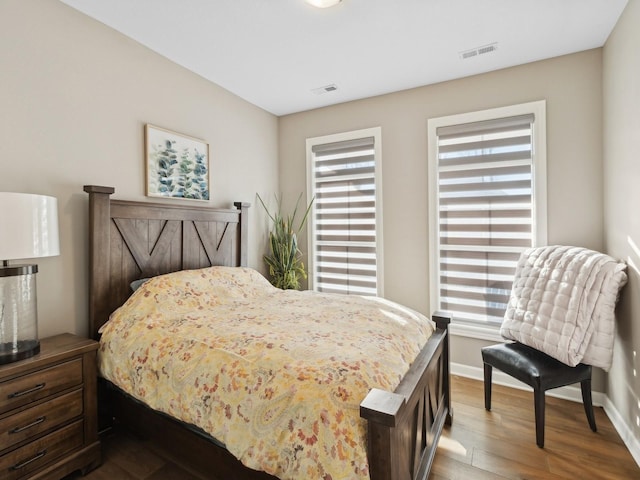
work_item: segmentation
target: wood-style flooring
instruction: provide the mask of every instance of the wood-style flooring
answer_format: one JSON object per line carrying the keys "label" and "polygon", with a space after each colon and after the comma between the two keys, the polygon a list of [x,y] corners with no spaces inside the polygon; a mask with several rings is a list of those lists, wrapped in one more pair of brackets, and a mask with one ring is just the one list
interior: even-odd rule
{"label": "wood-style flooring", "polygon": [[[487,479],[570,480],[623,480],[640,479],[640,470],[602,409],[595,409],[598,432],[594,433],[589,429],[582,404],[548,397],[546,403],[545,449],[536,447],[532,392],[493,385],[492,412],[484,411],[483,382],[452,376],[453,425],[444,429],[431,473],[430,480],[483,480]],[[89,480],[210,480],[215,478],[211,472],[194,472],[167,451],[162,451],[151,441],[138,439],[125,431],[118,430],[105,436],[103,443],[103,465],[83,478]],[[80,475],[69,476],[66,480],[80,480]]]}

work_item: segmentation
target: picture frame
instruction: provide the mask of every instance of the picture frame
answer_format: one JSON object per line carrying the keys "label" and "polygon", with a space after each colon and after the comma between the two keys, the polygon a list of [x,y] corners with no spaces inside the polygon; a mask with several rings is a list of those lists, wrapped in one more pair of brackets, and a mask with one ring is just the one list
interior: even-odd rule
{"label": "picture frame", "polygon": [[145,124],[145,132],[146,196],[155,197],[206,201],[210,200],[210,167],[209,144],[202,140],[182,134],[150,124]]}

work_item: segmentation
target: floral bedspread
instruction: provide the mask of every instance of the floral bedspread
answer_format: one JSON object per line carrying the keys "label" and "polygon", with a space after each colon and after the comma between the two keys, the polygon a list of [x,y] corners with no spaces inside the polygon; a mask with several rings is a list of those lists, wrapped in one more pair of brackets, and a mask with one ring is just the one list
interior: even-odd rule
{"label": "floral bedspread", "polygon": [[359,405],[372,387],[393,391],[434,329],[429,320],[413,311],[382,299],[278,290],[256,271],[246,268],[213,267],[206,269],[179,272],[153,278],[140,287],[103,327],[99,358],[101,375],[151,407],[199,427],[224,444],[228,450],[250,468],[264,471],[283,479],[369,479],[366,449],[366,422],[359,417]]}

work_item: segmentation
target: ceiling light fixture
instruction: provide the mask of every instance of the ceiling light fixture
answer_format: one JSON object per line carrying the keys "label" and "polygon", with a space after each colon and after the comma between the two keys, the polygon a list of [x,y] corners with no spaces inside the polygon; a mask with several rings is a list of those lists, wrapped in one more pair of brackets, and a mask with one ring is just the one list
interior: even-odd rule
{"label": "ceiling light fixture", "polygon": [[340,3],[343,0],[305,0],[306,2],[307,3],[315,7],[320,8],[326,8],[334,6]]}

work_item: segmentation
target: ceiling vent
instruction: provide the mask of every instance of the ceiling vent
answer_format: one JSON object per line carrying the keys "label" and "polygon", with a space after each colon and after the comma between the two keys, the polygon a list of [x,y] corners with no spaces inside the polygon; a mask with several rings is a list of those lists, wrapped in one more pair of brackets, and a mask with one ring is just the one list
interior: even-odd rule
{"label": "ceiling vent", "polygon": [[460,58],[464,60],[486,54],[494,52],[497,50],[497,43],[493,43],[487,45],[464,51],[460,53]]}
{"label": "ceiling vent", "polygon": [[310,90],[315,94],[320,95],[336,91],[338,89],[337,85],[333,84],[331,84]]}

